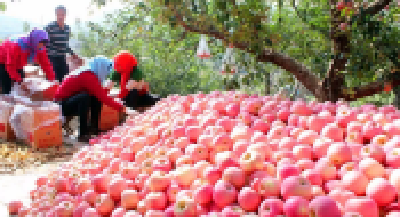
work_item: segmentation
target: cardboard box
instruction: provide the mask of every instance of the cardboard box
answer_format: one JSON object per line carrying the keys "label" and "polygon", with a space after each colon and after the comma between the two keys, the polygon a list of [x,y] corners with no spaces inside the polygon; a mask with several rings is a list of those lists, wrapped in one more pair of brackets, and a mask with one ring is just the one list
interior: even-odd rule
{"label": "cardboard box", "polygon": [[48,123],[44,125],[39,126],[36,128],[28,132],[28,144],[35,148],[45,148],[53,146],[60,146],[63,144],[63,140],[62,127],[61,120],[55,120],[53,121]]}
{"label": "cardboard box", "polygon": [[[99,126],[100,130],[104,131],[112,129],[116,126],[118,126],[120,121],[121,115],[120,117],[120,112],[115,110],[112,108],[108,106],[103,104],[102,107],[101,113],[99,118]],[[111,90],[109,94],[111,97],[116,98],[117,95],[118,97],[119,91],[115,89],[113,90]]]}
{"label": "cardboard box", "polygon": [[14,128],[16,135],[27,142],[27,144],[35,148],[46,148],[52,146],[58,146],[62,145],[63,141],[62,127],[61,118],[61,114],[60,110],[59,105],[51,102],[30,102],[32,103],[25,102],[24,104],[20,104],[16,112],[18,112],[17,118],[13,119]]}
{"label": "cardboard box", "polygon": [[100,130],[104,131],[112,129],[116,126],[118,126],[120,121],[120,112],[117,111],[110,107],[106,105],[102,105],[102,108],[99,121],[99,126]]}
{"label": "cardboard box", "polygon": [[0,95],[0,138],[7,140],[13,140],[15,139],[15,135],[13,129],[12,129],[9,121],[15,104],[13,97],[2,95]]}
{"label": "cardboard box", "polygon": [[36,78],[30,78],[24,80],[23,84],[27,89],[29,93],[30,98],[35,101],[53,101],[54,97],[59,85],[59,81],[49,81],[44,79]]}

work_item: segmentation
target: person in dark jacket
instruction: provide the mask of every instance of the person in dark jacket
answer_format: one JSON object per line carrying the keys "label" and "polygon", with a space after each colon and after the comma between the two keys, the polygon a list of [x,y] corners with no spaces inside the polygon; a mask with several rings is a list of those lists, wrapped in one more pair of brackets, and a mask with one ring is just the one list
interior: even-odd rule
{"label": "person in dark jacket", "polygon": [[66,59],[66,54],[70,54],[74,60],[82,61],[82,59],[75,54],[69,45],[69,41],[71,33],[71,30],[69,26],[65,24],[66,10],[65,6],[58,6],[56,9],[56,16],[57,20],[51,23],[45,27],[45,31],[49,34],[49,42],[47,46],[49,58],[53,65],[57,80],[58,80],[60,83],[69,72],[68,65]]}
{"label": "person in dark jacket", "polygon": [[113,98],[108,95],[108,90],[101,85],[112,69],[112,61],[102,56],[97,56],[90,60],[89,60],[87,64],[69,74],[66,77],[58,89],[55,95],[55,101],[61,104],[63,117],[79,116],[80,127],[79,128],[79,136],[78,140],[81,142],[88,142],[90,135],[90,130],[88,124],[88,114],[90,109],[92,130],[96,133],[98,132],[98,122],[102,104],[109,106],[120,112],[124,113],[128,112],[126,108],[122,103],[116,102]]}
{"label": "person in dark jacket", "polygon": [[20,83],[25,78],[23,68],[28,64],[38,63],[46,74],[48,80],[54,80],[55,78],[53,68],[47,56],[47,52],[45,45],[48,40],[48,34],[42,30],[34,29],[26,36],[10,38],[0,44],[0,83],[2,90],[2,94],[8,94],[10,93],[14,82]]}
{"label": "person in dark jacket", "polygon": [[[114,70],[110,73],[109,78],[110,80],[120,86],[120,93],[119,98],[124,101],[125,105],[133,109],[136,109],[140,107],[145,107],[152,106],[157,103],[161,99],[157,96],[149,93],[149,88],[148,83],[143,81],[143,75],[142,71],[138,68],[137,64],[137,60],[135,56],[131,54],[127,51],[120,51],[120,53],[114,56],[113,60]],[[126,85],[130,82],[134,82],[133,88],[128,89]]]}

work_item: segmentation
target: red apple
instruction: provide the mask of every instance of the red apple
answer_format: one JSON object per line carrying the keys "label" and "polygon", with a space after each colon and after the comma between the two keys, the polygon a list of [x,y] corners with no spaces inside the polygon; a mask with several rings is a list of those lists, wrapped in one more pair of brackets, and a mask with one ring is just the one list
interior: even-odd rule
{"label": "red apple", "polygon": [[283,202],[279,199],[265,199],[261,204],[258,210],[259,215],[267,217],[272,217],[277,216],[283,214]]}
{"label": "red apple", "polygon": [[294,165],[288,164],[286,164],[279,167],[278,167],[277,171],[278,179],[282,181],[291,176],[296,176],[300,175],[301,172],[300,172],[299,168]]}
{"label": "red apple", "polygon": [[214,202],[218,207],[222,208],[230,204],[236,200],[237,196],[238,193],[233,185],[223,180],[221,180],[217,182],[214,187],[213,198]]}
{"label": "red apple", "polygon": [[111,217],[124,217],[126,212],[124,208],[120,207],[115,209],[114,209],[112,213]]}
{"label": "red apple", "polygon": [[182,197],[184,198],[179,198],[176,202],[174,206],[174,216],[177,217],[196,217],[197,207],[195,203],[194,200],[186,197]]}
{"label": "red apple", "polygon": [[306,199],[311,199],[312,191],[312,187],[308,180],[300,176],[292,176],[283,180],[281,184],[281,194],[284,199],[287,199],[293,196],[300,196]]}
{"label": "red apple", "polygon": [[159,171],[156,171],[149,177],[148,181],[147,179],[151,191],[165,191],[169,185],[170,184],[170,180],[163,172]]}
{"label": "red apple", "polygon": [[224,170],[222,177],[224,180],[230,183],[234,186],[239,189],[245,185],[246,181],[246,175],[244,171],[240,168],[236,167],[229,167]]}
{"label": "red apple", "polygon": [[370,180],[376,178],[380,177],[384,177],[385,173],[385,170],[382,164],[381,164],[377,161],[375,159],[369,158],[364,158],[366,159],[362,159],[359,163],[359,167],[360,171],[364,173]]}
{"label": "red apple", "polygon": [[111,195],[103,194],[99,194],[95,204],[97,212],[102,215],[110,215],[114,207],[114,203],[110,196]]}
{"label": "red apple", "polygon": [[83,212],[82,217],[99,217],[101,216],[95,208],[88,208]]}
{"label": "red apple", "polygon": [[208,204],[211,200],[212,202],[213,190],[213,186],[208,184],[200,186],[194,191],[194,198],[195,202],[196,202],[202,205]]}
{"label": "red apple", "polygon": [[388,205],[393,202],[396,196],[396,188],[392,185],[391,185],[389,181],[383,178],[374,178],[374,179],[370,181],[367,187],[366,193],[370,198],[374,199],[378,206],[384,206]]}
{"label": "red apple", "polygon": [[113,179],[112,179],[109,186],[108,187],[108,193],[113,200],[118,201],[121,199],[121,194],[124,188],[125,190],[126,186],[126,182],[125,179],[121,178],[115,178]]}
{"label": "red apple", "polygon": [[376,203],[373,199],[367,198],[355,198],[353,199],[348,199],[346,203],[344,208],[345,212],[356,212],[360,214],[361,216],[366,217],[377,217],[379,216],[378,207]]}
{"label": "red apple", "polygon": [[352,159],[352,155],[351,148],[347,145],[344,143],[334,143],[330,145],[327,152],[327,157],[329,161],[333,164],[337,166],[340,166],[347,162],[351,161]]}
{"label": "red apple", "polygon": [[318,170],[312,169],[307,169],[302,172],[301,176],[305,178],[309,181],[311,185],[316,185],[321,186],[322,184],[322,180],[321,175]]}
{"label": "red apple", "polygon": [[135,190],[124,190],[121,194],[121,203],[122,207],[128,210],[129,209],[133,209],[137,207],[137,203],[139,202],[139,192],[138,192]]}
{"label": "red apple", "polygon": [[254,190],[249,187],[243,187],[239,193],[238,197],[238,201],[240,205],[240,207],[247,211],[256,211],[261,202],[261,196]]}
{"label": "red apple", "polygon": [[8,203],[8,212],[10,215],[14,215],[18,214],[18,211],[23,207],[23,203],[20,201],[12,201]]}
{"label": "red apple", "polygon": [[151,193],[147,194],[144,200],[145,200],[146,210],[163,210],[166,208],[167,204],[167,197],[165,193],[163,192],[149,192]]}
{"label": "red apple", "polygon": [[309,202],[305,199],[301,197],[295,196],[294,197],[290,197],[284,204],[283,209],[286,216],[291,217],[309,217],[310,215]]}
{"label": "red apple", "polygon": [[321,136],[326,137],[331,139],[335,142],[343,142],[344,138],[344,130],[337,125],[336,123],[331,123],[327,125],[321,130]]}
{"label": "red apple", "polygon": [[341,217],[341,212],[335,200],[334,200],[328,196],[320,196],[316,197],[310,202],[309,207],[310,208],[311,216],[337,217]]}
{"label": "red apple", "polygon": [[217,181],[222,177],[222,171],[216,167],[209,167],[205,169],[203,173],[203,178],[207,180],[211,185],[216,185],[214,184],[218,182]]}
{"label": "red apple", "polygon": [[278,179],[271,177],[263,177],[261,178],[256,178],[252,181],[251,186],[254,190],[258,192],[263,198],[274,197],[278,197],[280,194],[280,183]]}
{"label": "red apple", "polygon": [[359,171],[349,171],[343,176],[342,180],[342,184],[344,188],[350,191],[351,191],[357,195],[363,195],[365,194],[368,183],[368,179],[364,174]]}
{"label": "red apple", "polygon": [[176,196],[178,193],[178,192],[182,190],[182,187],[175,183],[171,183],[171,184],[168,188],[167,192],[168,200],[169,202],[174,203],[176,200]]}
{"label": "red apple", "polygon": [[239,206],[227,206],[222,210],[221,215],[223,217],[238,217],[243,216],[247,213]]}
{"label": "red apple", "polygon": [[239,161],[240,166],[246,173],[250,173],[257,169],[262,168],[262,165],[264,160],[261,154],[254,151],[248,151],[244,153],[243,153],[240,158]]}

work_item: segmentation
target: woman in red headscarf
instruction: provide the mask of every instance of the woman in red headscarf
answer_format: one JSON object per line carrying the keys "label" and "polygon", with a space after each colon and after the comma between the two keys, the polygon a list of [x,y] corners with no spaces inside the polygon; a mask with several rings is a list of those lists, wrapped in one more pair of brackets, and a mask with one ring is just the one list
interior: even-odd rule
{"label": "woman in red headscarf", "polygon": [[139,107],[147,107],[153,105],[161,99],[157,96],[153,95],[149,93],[149,87],[148,83],[144,82],[143,78],[143,74],[141,70],[137,66],[138,63],[136,57],[127,51],[121,51],[116,55],[114,56],[113,61],[114,70],[110,73],[109,79],[119,85],[121,90],[119,96],[125,103],[125,105],[133,109],[137,109]]}

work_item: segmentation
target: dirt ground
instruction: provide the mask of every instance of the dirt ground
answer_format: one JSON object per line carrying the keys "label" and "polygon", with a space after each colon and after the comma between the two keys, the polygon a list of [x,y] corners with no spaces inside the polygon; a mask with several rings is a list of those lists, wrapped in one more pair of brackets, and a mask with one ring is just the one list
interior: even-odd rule
{"label": "dirt ground", "polygon": [[[73,153],[77,152],[81,147],[86,144],[79,144],[76,140],[69,138],[64,138],[64,148],[62,153],[53,156],[47,155],[46,160],[32,164],[26,167],[15,170],[10,171],[3,167],[2,169],[0,166],[0,217],[4,217],[8,216],[7,205],[10,201],[16,200],[20,200],[26,205],[30,205],[29,192],[34,189],[34,183],[37,178],[41,176],[49,174],[49,172],[56,169],[61,164],[69,161]],[[75,131],[76,132],[77,121],[74,119],[71,124]],[[5,144],[8,142],[0,141],[1,144]]]}
{"label": "dirt ground", "polygon": [[[64,137],[64,145],[62,151],[56,151],[57,155],[51,155],[48,151],[44,150],[42,152],[46,155],[46,159],[33,163],[29,163],[29,167],[22,169],[15,170],[10,172],[5,171],[5,168],[2,168],[2,164],[0,164],[0,217],[4,217],[8,216],[7,205],[10,201],[17,200],[21,200],[24,204],[26,206],[30,205],[29,192],[34,189],[34,182],[38,177],[49,174],[51,171],[56,169],[61,164],[69,161],[73,154],[79,151],[82,146],[86,146],[88,144],[81,144],[75,139],[78,134],[79,125],[78,118],[75,118],[71,121],[70,126],[73,131],[72,136],[68,138]],[[138,112],[144,112],[147,108],[138,108]],[[0,145],[8,142],[0,140]],[[24,144],[19,144],[19,146],[27,146]]]}
{"label": "dirt ground", "polygon": [[32,168],[25,171],[18,171],[13,174],[6,174],[0,176],[0,189],[1,193],[0,200],[0,216],[8,216],[7,205],[10,201],[16,200],[20,200],[26,205],[30,205],[29,193],[34,187],[34,181],[39,177],[48,174],[52,170],[56,169],[60,162],[54,162],[50,163],[44,164],[37,168]]}

